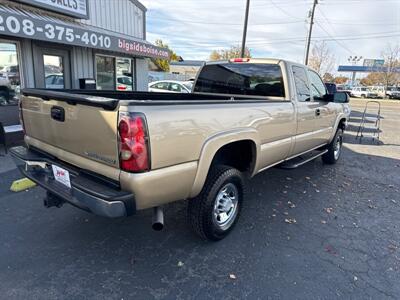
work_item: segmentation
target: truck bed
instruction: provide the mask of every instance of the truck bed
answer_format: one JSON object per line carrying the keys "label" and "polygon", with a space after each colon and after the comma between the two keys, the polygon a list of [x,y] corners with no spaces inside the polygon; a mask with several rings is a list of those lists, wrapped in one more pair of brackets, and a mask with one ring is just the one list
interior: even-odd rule
{"label": "truck bed", "polygon": [[233,100],[240,100],[240,102],[248,102],[265,101],[265,98],[257,97],[241,97],[217,94],[211,95],[202,94],[166,93],[144,92],[130,92],[108,91],[86,90],[69,90],[25,89],[21,91],[24,96],[30,96],[40,98],[44,100],[53,100],[64,101],[70,104],[81,104],[90,106],[101,107],[106,110],[115,110],[120,103],[124,105],[134,104],[135,105],[164,105],[169,104],[173,105],[180,104],[207,104],[233,102]]}

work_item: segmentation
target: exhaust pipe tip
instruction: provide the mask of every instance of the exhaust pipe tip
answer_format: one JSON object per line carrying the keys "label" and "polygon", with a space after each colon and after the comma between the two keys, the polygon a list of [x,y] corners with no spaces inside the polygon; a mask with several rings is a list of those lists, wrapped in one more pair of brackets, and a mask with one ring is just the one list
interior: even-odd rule
{"label": "exhaust pipe tip", "polygon": [[163,209],[160,207],[155,207],[153,211],[153,216],[152,229],[156,231],[160,231],[163,230],[164,226],[164,216]]}
{"label": "exhaust pipe tip", "polygon": [[164,227],[164,224],[162,223],[156,222],[152,224],[152,229],[155,231],[162,231]]}
{"label": "exhaust pipe tip", "polygon": [[63,199],[49,192],[47,192],[47,194],[45,198],[43,199],[43,203],[46,208],[57,207],[57,208],[61,208],[65,202]]}

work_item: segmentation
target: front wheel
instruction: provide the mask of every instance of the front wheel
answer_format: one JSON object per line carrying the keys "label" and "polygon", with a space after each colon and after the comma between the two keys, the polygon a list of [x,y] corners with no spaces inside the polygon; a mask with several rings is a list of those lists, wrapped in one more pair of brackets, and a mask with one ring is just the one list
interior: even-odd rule
{"label": "front wheel", "polygon": [[336,133],[334,138],[330,144],[327,147],[328,152],[323,155],[322,158],[323,162],[327,164],[335,164],[339,159],[342,151],[343,137],[343,129],[339,128]]}
{"label": "front wheel", "polygon": [[196,197],[189,201],[188,210],[188,218],[192,228],[201,238],[216,241],[220,240],[227,236],[236,224],[239,217],[244,195],[244,181],[242,173],[238,170],[228,166],[216,166],[212,168],[201,193]]}

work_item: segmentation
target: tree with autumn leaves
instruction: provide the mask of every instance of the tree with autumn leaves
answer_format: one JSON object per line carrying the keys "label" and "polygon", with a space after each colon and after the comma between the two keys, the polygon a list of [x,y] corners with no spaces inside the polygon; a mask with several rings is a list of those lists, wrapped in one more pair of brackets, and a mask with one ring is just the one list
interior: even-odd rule
{"label": "tree with autumn leaves", "polygon": [[[227,60],[235,58],[240,58],[241,56],[241,47],[239,46],[233,46],[228,49],[214,50],[213,50],[210,55],[209,59],[210,61]],[[245,52],[245,57],[247,58],[251,58],[251,51],[250,49],[246,47]]]}
{"label": "tree with autumn leaves", "polygon": [[382,85],[386,87],[393,86],[400,86],[400,72],[399,74],[400,66],[400,44],[388,44],[384,50],[381,55],[385,62],[384,65],[385,69],[381,72],[369,73],[365,78],[361,79],[360,83],[365,86]]}

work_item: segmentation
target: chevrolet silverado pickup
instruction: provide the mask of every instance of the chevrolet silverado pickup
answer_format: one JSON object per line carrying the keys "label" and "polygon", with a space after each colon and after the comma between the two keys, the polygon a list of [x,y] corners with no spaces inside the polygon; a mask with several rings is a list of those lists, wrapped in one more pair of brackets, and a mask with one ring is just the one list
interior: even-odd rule
{"label": "chevrolet silverado pickup", "polygon": [[69,90],[56,91],[39,89],[24,89],[20,101],[21,120],[25,133],[25,146],[13,148],[11,152],[21,172],[47,191],[44,203],[46,207],[59,207],[67,203],[95,214],[107,217],[132,216],[136,211],[153,208],[153,229],[162,229],[164,218],[162,207],[168,203],[188,199],[188,219],[195,232],[204,239],[219,240],[225,237],[237,222],[245,195],[245,180],[271,167],[293,168],[320,156],[326,164],[336,164],[341,154],[343,135],[349,114],[348,95],[344,93],[329,94],[319,75],[306,66],[279,59],[234,59],[229,61],[207,63],[200,71],[190,94]]}

